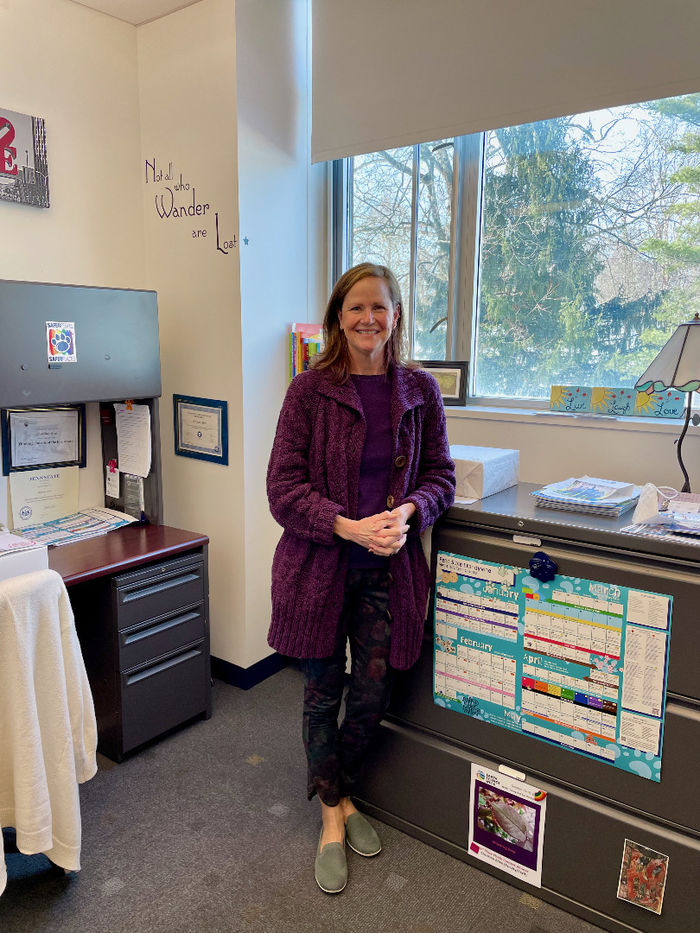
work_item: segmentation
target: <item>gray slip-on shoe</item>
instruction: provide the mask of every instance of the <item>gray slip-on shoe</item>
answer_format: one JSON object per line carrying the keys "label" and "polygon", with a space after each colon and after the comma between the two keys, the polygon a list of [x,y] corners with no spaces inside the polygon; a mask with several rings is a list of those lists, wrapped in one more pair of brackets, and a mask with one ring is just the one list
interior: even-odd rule
{"label": "gray slip-on shoe", "polygon": [[369,857],[377,855],[381,850],[381,842],[375,830],[364,816],[358,812],[354,812],[348,818],[346,824],[346,840],[350,848],[359,855]]}
{"label": "gray slip-on shoe", "polygon": [[315,879],[320,889],[326,893],[333,894],[340,893],[347,884],[347,864],[344,845],[337,842],[326,843],[321,849],[322,828],[319,840],[314,869],[315,873]]}

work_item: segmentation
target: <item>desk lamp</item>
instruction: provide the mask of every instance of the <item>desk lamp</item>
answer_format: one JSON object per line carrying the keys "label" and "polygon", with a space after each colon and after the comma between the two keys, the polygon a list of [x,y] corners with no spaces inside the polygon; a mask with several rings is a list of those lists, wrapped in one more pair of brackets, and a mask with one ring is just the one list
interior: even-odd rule
{"label": "desk lamp", "polygon": [[688,428],[691,415],[692,393],[700,388],[700,314],[696,312],[693,320],[679,326],[635,385],[635,389],[649,393],[665,391],[671,388],[688,393],[684,425],[677,442],[677,458],[685,481],[681,492],[691,492],[689,478],[682,459],[682,443]]}

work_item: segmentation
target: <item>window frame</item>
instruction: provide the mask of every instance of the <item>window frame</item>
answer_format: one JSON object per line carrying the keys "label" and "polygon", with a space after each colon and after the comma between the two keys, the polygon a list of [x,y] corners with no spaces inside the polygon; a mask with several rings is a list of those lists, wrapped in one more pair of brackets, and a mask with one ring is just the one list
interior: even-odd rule
{"label": "window frame", "polygon": [[[483,165],[485,133],[477,133],[454,138],[453,175],[450,236],[452,245],[449,268],[446,342],[446,360],[473,360],[476,341],[476,316],[478,308],[479,245],[480,239]],[[331,275],[333,283],[353,264],[351,254],[353,157],[332,161],[330,171]],[[405,298],[405,314],[409,344],[409,355],[413,356],[415,329],[415,303],[418,182],[420,144],[413,146],[410,273],[409,294]],[[467,407],[480,406],[537,409],[548,407],[545,401],[532,399],[505,399],[501,397],[474,396],[474,368],[469,366]]]}
{"label": "window frame", "polygon": [[[450,239],[451,246],[448,281],[447,327],[444,359],[474,361],[479,327],[478,316],[481,265],[480,258],[485,147],[487,132],[454,137],[454,152]],[[350,248],[352,236],[352,157],[331,162],[331,212],[332,272],[334,281],[351,265]],[[428,143],[413,145],[413,159],[409,293],[404,310],[409,344],[409,355],[413,356],[415,336],[416,247],[417,239],[418,177],[420,159],[420,146]],[[549,412],[549,399],[475,395],[475,366],[470,364],[468,375],[468,396],[465,408],[484,408],[518,411]]]}

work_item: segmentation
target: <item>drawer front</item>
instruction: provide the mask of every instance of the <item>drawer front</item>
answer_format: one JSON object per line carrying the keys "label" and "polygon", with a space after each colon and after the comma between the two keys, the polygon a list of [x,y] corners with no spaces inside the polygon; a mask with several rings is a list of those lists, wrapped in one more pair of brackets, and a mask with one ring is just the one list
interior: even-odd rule
{"label": "drawer front", "polygon": [[[529,780],[548,792],[542,870],[542,888],[535,892],[546,900],[562,897],[589,910],[587,919],[607,929],[672,933],[697,929],[697,900],[687,892],[696,891],[700,868],[700,847],[692,838],[668,831],[649,820],[627,816],[624,812],[546,783]],[[411,835],[416,828],[430,833],[439,846],[439,839],[458,847],[449,853],[528,891],[530,887],[472,857],[467,848],[472,761],[496,771],[500,762],[471,755],[413,731],[382,724],[380,739],[371,750],[355,797],[405,822],[402,828]],[[624,840],[629,839],[669,856],[669,881],[660,916],[616,898]]]}
{"label": "drawer front", "polygon": [[134,671],[122,673],[123,751],[126,752],[195,716],[206,711],[207,706],[209,669],[209,655],[204,643],[200,642],[190,646],[186,649],[157,663]]}
{"label": "drawer front", "polygon": [[117,627],[121,630],[153,618],[199,603],[205,598],[204,587],[204,564],[201,556],[169,561],[164,561],[136,573],[119,575],[114,578],[114,588],[116,603]]}
{"label": "drawer front", "polygon": [[437,705],[433,698],[433,648],[426,638],[421,656],[414,667],[397,682],[388,711],[390,717],[399,723],[445,737],[466,751],[471,750],[510,765],[518,770],[538,773],[558,782],[665,820],[672,824],[680,824],[697,832],[700,828],[700,802],[688,780],[688,775],[700,772],[700,710],[677,702],[667,702],[663,741],[661,782],[656,782],[525,734],[518,733]]}
{"label": "drawer front", "polygon": [[204,637],[206,624],[203,602],[194,606],[156,617],[119,631],[120,670],[124,671],[177,650]]}

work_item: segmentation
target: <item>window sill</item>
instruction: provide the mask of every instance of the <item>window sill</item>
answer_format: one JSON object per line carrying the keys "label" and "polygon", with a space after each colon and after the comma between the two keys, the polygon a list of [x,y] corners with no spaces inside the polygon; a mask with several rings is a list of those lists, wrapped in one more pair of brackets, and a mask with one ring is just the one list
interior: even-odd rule
{"label": "window sill", "polygon": [[600,430],[630,431],[642,433],[678,435],[682,429],[684,418],[674,419],[639,417],[623,417],[585,413],[571,413],[542,409],[510,408],[503,406],[468,405],[463,407],[447,406],[445,410],[447,418],[495,421],[561,428],[584,428]]}

